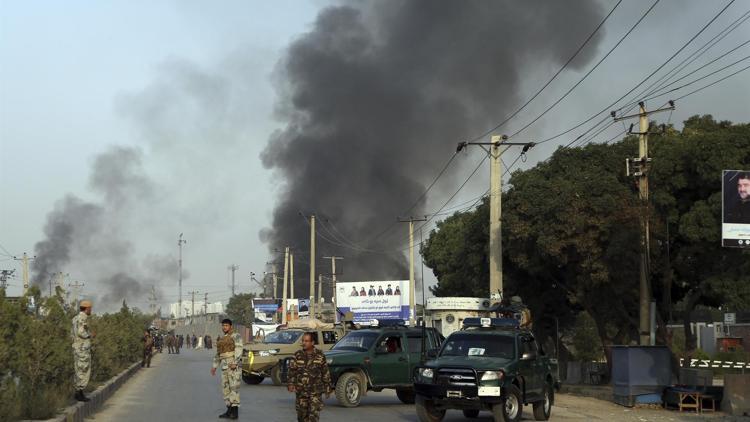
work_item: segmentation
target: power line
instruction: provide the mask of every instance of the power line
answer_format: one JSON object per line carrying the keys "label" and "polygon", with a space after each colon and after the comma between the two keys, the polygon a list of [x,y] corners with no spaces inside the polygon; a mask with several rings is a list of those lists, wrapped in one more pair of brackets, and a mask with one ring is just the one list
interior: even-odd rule
{"label": "power line", "polygon": [[607,59],[612,52],[620,46],[620,45],[645,18],[661,0],[656,0],[636,22],[619,40],[583,77],[559,98],[539,115],[524,126],[509,136],[509,138],[512,138],[520,133],[532,125],[555,107],[586,79],[587,79],[590,74],[599,67],[603,61]]}
{"label": "power line", "polygon": [[[750,9],[722,30],[716,35],[705,43],[681,62],[675,66],[668,72],[637,95],[635,100],[630,104],[623,106],[623,108],[629,105],[637,105],[639,99],[645,96],[651,96],[655,92],[664,87],[664,84],[668,82],[670,78],[674,77],[716,45],[719,42],[750,18]],[[684,79],[686,76],[677,80]]]}
{"label": "power line", "polygon": [[[501,127],[517,115],[523,110],[535,99],[560,75],[588,44],[591,40],[599,31],[623,1],[619,0],[608,13],[570,57],[544,85],[522,105],[497,125],[480,135],[472,139],[471,143],[483,138]],[[427,188],[407,210],[400,214],[407,215],[427,194],[444,173],[458,153],[454,153],[438,174]],[[399,223],[395,221],[377,234],[367,243],[371,243],[377,240],[384,234],[391,230]]]}
{"label": "power line", "polygon": [[726,76],[707,85],[690,92],[675,99],[680,100],[684,98],[699,92],[712,86],[721,82],[746,70],[750,67],[749,65],[733,73]]}
{"label": "power line", "polygon": [[730,2],[723,8],[691,38],[671,56],[663,63],[627,92],[609,105],[580,123],[564,131],[535,143],[538,145],[551,141],[569,133],[591,121],[601,114],[610,110],[623,99],[629,95],[654,75],[657,73],[688,46],[714,22],[720,16],[725,12],[727,8],[733,4],[736,0],[730,0]]}
{"label": "power line", "polygon": [[545,89],[556,79],[563,70],[567,68],[569,64],[573,61],[588,43],[600,29],[622,2],[622,0],[620,0],[615,5],[594,30],[580,46],[576,51],[554,75],[530,98],[519,108],[501,122],[489,130],[471,140],[470,142],[475,142],[481,139],[495,131],[501,127],[529,105]]}
{"label": "power line", "polygon": [[744,61],[750,59],[750,55],[736,61],[730,64],[720,68],[712,72],[680,86],[669,90],[662,93],[657,94],[651,97],[644,99],[646,101],[661,97],[670,93],[677,91],[700,81],[705,79]]}

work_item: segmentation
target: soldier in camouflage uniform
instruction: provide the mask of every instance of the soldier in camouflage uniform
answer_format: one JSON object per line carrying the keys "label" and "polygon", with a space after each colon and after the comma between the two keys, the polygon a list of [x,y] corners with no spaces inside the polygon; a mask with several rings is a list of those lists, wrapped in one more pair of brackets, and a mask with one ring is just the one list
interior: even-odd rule
{"label": "soldier in camouflage uniform", "polygon": [[222,322],[222,330],[224,335],[219,338],[216,345],[217,353],[214,358],[211,372],[211,376],[215,375],[217,367],[221,366],[222,390],[227,410],[224,414],[219,415],[219,418],[237,419],[240,402],[239,390],[242,370],[241,367],[243,351],[243,343],[240,335],[232,331],[232,321],[225,318]]}
{"label": "soldier in camouflage uniform", "polygon": [[85,396],[83,391],[89,382],[91,373],[91,339],[95,337],[96,333],[90,330],[88,320],[92,310],[92,303],[87,300],[82,300],[79,305],[79,314],[74,317],[72,321],[72,343],[74,362],[74,373],[75,399],[79,401],[89,401],[90,399]]}
{"label": "soldier in camouflage uniform", "polygon": [[288,391],[297,393],[295,403],[298,422],[319,422],[319,414],[323,407],[322,393],[329,397],[332,390],[332,382],[325,355],[320,350],[315,348],[313,333],[304,333],[302,340],[303,350],[297,351],[289,362],[288,379]]}

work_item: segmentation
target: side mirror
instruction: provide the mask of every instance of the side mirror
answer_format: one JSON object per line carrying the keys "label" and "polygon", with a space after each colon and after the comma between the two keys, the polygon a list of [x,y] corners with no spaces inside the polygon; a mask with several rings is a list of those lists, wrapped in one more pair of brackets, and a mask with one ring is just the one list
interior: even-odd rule
{"label": "side mirror", "polygon": [[426,357],[430,359],[434,359],[437,358],[438,352],[438,350],[436,349],[431,349],[426,352]]}
{"label": "side mirror", "polygon": [[527,360],[533,360],[537,358],[537,353],[535,352],[527,352],[522,354],[521,359],[522,360],[526,361]]}

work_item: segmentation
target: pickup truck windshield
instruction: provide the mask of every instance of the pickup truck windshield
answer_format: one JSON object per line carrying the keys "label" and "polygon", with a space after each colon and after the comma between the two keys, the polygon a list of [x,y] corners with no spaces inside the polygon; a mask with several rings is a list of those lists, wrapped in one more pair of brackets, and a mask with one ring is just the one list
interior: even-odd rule
{"label": "pickup truck windshield", "polygon": [[292,344],[296,342],[299,337],[303,334],[303,331],[297,330],[292,331],[286,330],[277,331],[267,335],[265,337],[264,343],[273,344]]}
{"label": "pickup truck windshield", "polygon": [[487,334],[487,335],[472,333],[458,333],[450,336],[446,341],[441,351],[440,356],[479,356],[510,359],[514,358],[515,350],[515,341],[514,337],[508,336]]}
{"label": "pickup truck windshield", "polygon": [[378,333],[368,332],[350,332],[335,344],[332,350],[342,350],[365,351],[369,349],[378,337]]}

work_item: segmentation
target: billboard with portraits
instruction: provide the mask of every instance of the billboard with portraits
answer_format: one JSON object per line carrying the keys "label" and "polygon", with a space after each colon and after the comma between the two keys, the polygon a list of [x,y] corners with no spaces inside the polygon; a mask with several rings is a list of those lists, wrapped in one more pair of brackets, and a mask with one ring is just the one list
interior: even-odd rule
{"label": "billboard with portraits", "polygon": [[735,247],[750,248],[750,170],[724,170],[722,181],[722,246],[727,247]]}
{"label": "billboard with portraits", "polygon": [[354,322],[363,325],[368,325],[372,319],[396,319],[409,320],[409,280],[393,280],[391,281],[375,281],[341,282],[336,283],[336,305],[340,313],[352,312],[354,316]]}

